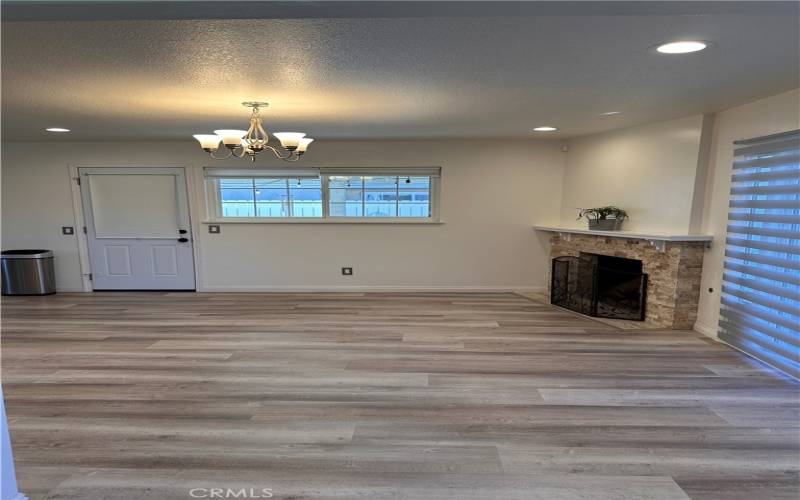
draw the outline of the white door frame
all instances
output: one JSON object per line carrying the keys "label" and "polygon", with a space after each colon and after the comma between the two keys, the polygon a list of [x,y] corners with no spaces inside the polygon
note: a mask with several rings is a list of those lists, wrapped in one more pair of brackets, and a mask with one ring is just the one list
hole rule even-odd
{"label": "white door frame", "polygon": [[190,164],[177,164],[160,162],[156,163],[151,162],[129,163],[99,162],[95,163],[67,164],[67,171],[72,197],[73,213],[78,246],[78,252],[83,292],[90,292],[94,290],[90,276],[92,272],[89,254],[89,247],[88,236],[83,230],[86,224],[82,203],[82,198],[79,181],[79,169],[104,167],[113,168],[151,168],[166,167],[183,169],[186,181],[189,217],[189,222],[191,229],[194,264],[195,284],[196,291],[200,291],[202,287],[200,264],[200,245],[198,236],[200,227],[196,203],[198,199],[196,169]]}

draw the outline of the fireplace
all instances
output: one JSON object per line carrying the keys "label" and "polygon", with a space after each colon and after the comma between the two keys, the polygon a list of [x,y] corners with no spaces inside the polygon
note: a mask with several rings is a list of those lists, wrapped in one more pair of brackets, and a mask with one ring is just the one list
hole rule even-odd
{"label": "fireplace", "polygon": [[[710,238],[701,236],[683,236],[675,240],[664,241],[657,238],[647,239],[646,234],[639,237],[620,231],[618,235],[598,234],[594,231],[565,229],[560,231],[546,228],[542,230],[554,233],[550,239],[550,259],[566,256],[580,257],[581,252],[599,255],[621,257],[641,261],[641,273],[648,275],[642,287],[642,298],[646,304],[645,318],[642,327],[647,328],[672,329],[691,329],[696,321],[698,304],[700,295],[702,267],[705,248]],[[576,293],[577,287],[577,274],[572,277],[571,289],[553,290],[553,275],[548,281],[552,297],[554,291],[556,300],[567,300],[573,304],[579,301],[573,296],[564,296],[568,292]],[[576,259],[572,266],[572,273],[577,273],[578,263]],[[554,265],[553,270],[564,271],[563,265]],[[583,269],[590,275],[594,274],[593,268]],[[588,295],[587,303],[592,304],[592,295]],[[593,277],[587,286],[593,288]],[[584,279],[580,282],[586,287]],[[586,313],[592,312],[590,307]]]}
{"label": "fireplace", "polygon": [[591,316],[598,317],[644,321],[648,275],[644,273],[641,260],[590,253],[580,252],[578,256],[559,256],[552,259],[551,286],[551,303],[563,307]]}

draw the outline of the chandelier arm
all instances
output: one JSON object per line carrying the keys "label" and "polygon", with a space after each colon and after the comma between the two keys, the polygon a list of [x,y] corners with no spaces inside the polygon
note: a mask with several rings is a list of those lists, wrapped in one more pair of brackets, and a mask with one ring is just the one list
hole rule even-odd
{"label": "chandelier arm", "polygon": [[256,128],[256,120],[255,116],[251,118],[249,127],[244,137],[248,142],[248,144],[253,133]]}
{"label": "chandelier arm", "polygon": [[261,133],[261,137],[263,137],[264,144],[268,143],[269,137],[269,136],[265,129],[263,128],[261,124],[261,120],[259,119],[256,123],[256,129]]}
{"label": "chandelier arm", "polygon": [[278,158],[285,161],[297,161],[299,158],[299,156],[292,155],[290,151],[287,156],[282,156],[278,150],[275,147],[267,145],[265,148],[271,150],[277,158]]}

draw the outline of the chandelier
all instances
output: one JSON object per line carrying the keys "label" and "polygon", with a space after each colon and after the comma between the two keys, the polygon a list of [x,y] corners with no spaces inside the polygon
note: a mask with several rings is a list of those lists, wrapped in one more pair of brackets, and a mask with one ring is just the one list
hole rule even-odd
{"label": "chandelier", "polygon": [[[272,151],[276,157],[285,161],[297,161],[305,152],[308,146],[314,139],[305,137],[306,133],[288,132],[281,132],[273,134],[279,141],[285,152],[284,154],[274,147],[268,144],[269,136],[262,126],[260,115],[260,107],[268,107],[268,103],[264,102],[248,101],[241,104],[252,109],[249,128],[245,130],[215,130],[213,134],[200,134],[192,136],[199,141],[202,149],[216,160],[224,160],[232,157],[247,158],[254,162],[257,155],[266,149]],[[228,151],[222,157],[215,154],[219,149],[220,141]]]}

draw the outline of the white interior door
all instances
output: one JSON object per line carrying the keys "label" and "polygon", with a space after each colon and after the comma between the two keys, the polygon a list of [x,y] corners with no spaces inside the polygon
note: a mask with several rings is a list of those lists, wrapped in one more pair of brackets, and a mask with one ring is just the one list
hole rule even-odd
{"label": "white interior door", "polygon": [[80,168],[81,190],[94,290],[195,290],[193,251],[185,176],[183,168]]}

